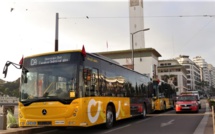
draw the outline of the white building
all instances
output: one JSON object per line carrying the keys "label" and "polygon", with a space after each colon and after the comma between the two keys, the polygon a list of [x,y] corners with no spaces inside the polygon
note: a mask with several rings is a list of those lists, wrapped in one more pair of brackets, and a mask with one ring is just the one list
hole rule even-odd
{"label": "white building", "polygon": [[215,66],[214,68],[212,64],[208,64],[209,74],[211,79],[210,80],[210,84],[214,89],[215,87]]}
{"label": "white building", "polygon": [[119,64],[143,74],[146,74],[152,78],[157,75],[156,74],[157,72],[158,58],[162,56],[154,49],[152,48],[145,48],[144,27],[143,4],[143,0],[129,0],[129,13],[130,39],[130,49],[132,50],[126,50],[107,52],[100,52],[98,53],[102,55],[110,58],[118,62]]}
{"label": "white building", "polygon": [[186,68],[179,64],[179,62],[175,59],[171,59],[169,60],[159,60],[158,63],[158,78],[167,82],[170,81],[172,81],[175,86],[177,90],[177,95],[181,94],[180,93],[188,90],[187,85],[187,73]]}
{"label": "white building", "polygon": [[187,72],[187,86],[189,90],[199,90],[201,89],[200,85],[201,81],[200,76],[200,67],[193,62],[189,57],[190,56],[184,55],[180,55],[179,57],[175,58],[179,63],[180,64],[184,66],[186,68]]}
{"label": "white building", "polygon": [[[130,32],[130,47],[132,50],[132,33],[134,33],[136,34],[133,34],[133,45],[134,49],[136,49],[145,48],[145,44],[144,31],[141,31],[139,30],[143,30],[144,28],[144,23],[143,10],[144,12],[143,7],[143,0],[130,0],[129,5],[129,16],[130,20],[129,18]],[[140,31],[140,32],[139,32],[136,31]],[[137,33],[136,33],[134,32],[138,32]]]}
{"label": "white building", "polygon": [[142,49],[134,49],[134,66],[133,66],[131,58],[131,50],[110,51],[106,52],[98,52],[98,54],[100,54],[111,59],[112,59],[117,62],[121,65],[134,70],[143,74],[146,74],[152,78],[157,75],[158,58],[162,56],[154,49],[152,48],[144,48]]}
{"label": "white building", "polygon": [[203,84],[204,84],[203,88],[205,91],[209,90],[210,84],[209,86],[210,82],[210,78],[211,80],[209,73],[208,65],[206,61],[205,62],[205,58],[204,60],[201,56],[197,56],[193,58],[193,62],[195,62],[200,68],[200,75],[202,83]]}

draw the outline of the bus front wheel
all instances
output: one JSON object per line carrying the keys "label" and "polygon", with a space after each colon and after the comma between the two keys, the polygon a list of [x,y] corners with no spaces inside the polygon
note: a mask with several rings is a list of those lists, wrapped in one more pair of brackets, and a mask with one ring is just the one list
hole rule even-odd
{"label": "bus front wheel", "polygon": [[107,108],[106,113],[106,125],[105,123],[106,127],[107,129],[108,127],[108,129],[112,127],[114,123],[114,115],[112,106],[109,105]]}

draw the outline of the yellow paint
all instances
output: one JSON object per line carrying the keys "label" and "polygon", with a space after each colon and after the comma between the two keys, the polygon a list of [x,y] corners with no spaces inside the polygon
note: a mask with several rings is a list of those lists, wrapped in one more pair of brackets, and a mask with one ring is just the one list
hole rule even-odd
{"label": "yellow paint", "polygon": [[[37,102],[33,103],[28,106],[25,106],[20,103],[19,104],[19,123],[20,127],[29,126],[39,126],[37,122],[42,122],[43,126],[48,126],[43,124],[47,123],[49,127],[49,125],[54,126],[79,126],[86,127],[93,126],[99,124],[105,123],[106,119],[106,109],[109,103],[110,104],[114,105],[116,112],[118,111],[118,116],[117,120],[123,119],[131,117],[130,112],[130,103],[129,98],[123,97],[103,97],[105,98],[99,97],[88,97],[84,98],[80,98],[73,100],[73,102],[69,105],[65,105],[59,102],[54,101],[46,102]],[[71,97],[75,96],[75,92],[70,92],[70,97]],[[42,110],[46,110],[47,114],[43,115]],[[48,124],[49,121],[52,124]],[[91,102],[91,105],[88,104]],[[119,107],[119,103],[120,101],[120,105]],[[118,108],[120,108],[119,112]],[[112,113],[115,114],[116,116],[116,113]],[[87,111],[89,110],[90,112]]]}

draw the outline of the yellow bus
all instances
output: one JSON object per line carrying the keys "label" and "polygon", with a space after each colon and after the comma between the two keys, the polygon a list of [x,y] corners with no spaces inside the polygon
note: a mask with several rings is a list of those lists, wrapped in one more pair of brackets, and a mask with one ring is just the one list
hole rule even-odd
{"label": "yellow bus", "polygon": [[153,82],[153,89],[154,93],[153,102],[153,107],[154,111],[165,111],[165,110],[174,108],[175,99],[176,97],[176,93],[175,86],[173,84],[169,84],[169,83],[162,81],[164,80],[154,79]]}
{"label": "yellow bus", "polygon": [[150,81],[149,77],[121,66],[112,60],[100,55],[92,53],[86,53],[85,50],[73,50],[69,51],[59,51],[46,53],[25,57],[22,62],[18,64],[8,61],[6,63],[3,72],[6,76],[9,64],[22,69],[20,85],[20,94],[18,107],[19,115],[18,113],[19,125],[21,127],[38,126],[58,126],[62,127],[75,126],[87,127],[100,124],[104,124],[105,127],[110,128],[114,125],[115,121],[132,117],[137,116],[144,118],[146,114],[152,112],[151,102],[148,94],[148,85]]}

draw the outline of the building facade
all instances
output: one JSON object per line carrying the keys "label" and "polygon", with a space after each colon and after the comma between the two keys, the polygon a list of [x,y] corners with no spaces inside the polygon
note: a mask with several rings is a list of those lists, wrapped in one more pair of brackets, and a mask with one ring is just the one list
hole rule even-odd
{"label": "building facade", "polygon": [[158,53],[155,49],[151,48],[144,48],[142,49],[134,49],[134,64],[133,66],[131,55],[131,50],[110,51],[106,52],[98,52],[98,54],[102,55],[111,59],[117,62],[121,65],[125,67],[129,68],[140,73],[145,74],[149,76],[152,78],[157,75],[158,58],[161,57],[160,53]]}
{"label": "building facade", "polygon": [[175,86],[177,91],[177,95],[181,94],[180,93],[188,90],[187,85],[187,72],[184,66],[180,65],[178,61],[175,59],[171,59],[169,60],[159,60],[158,63],[158,78],[165,81],[169,83],[173,83]]}
{"label": "building facade", "polygon": [[197,56],[193,58],[193,62],[195,62],[200,68],[200,74],[201,82],[201,86],[204,91],[208,91],[210,88],[210,83],[211,85],[210,80],[211,78],[208,67],[208,63],[200,56]]}
{"label": "building facade", "polygon": [[214,88],[215,88],[215,66],[214,68],[212,64],[208,64],[209,73],[211,80],[210,78],[210,82],[209,82],[211,87]]}
{"label": "building facade", "polygon": [[189,90],[199,90],[201,89],[200,85],[201,81],[200,76],[200,67],[192,61],[189,57],[190,56],[184,55],[180,55],[179,57],[175,58],[179,63],[180,64],[184,66],[187,71],[187,86]]}
{"label": "building facade", "polygon": [[[130,47],[132,50],[132,44],[135,50],[136,49],[145,48],[145,42],[144,31],[139,32],[135,34],[132,34],[136,32],[144,29],[144,23],[143,10],[144,12],[143,7],[143,0],[130,0],[129,3],[129,16],[130,20],[129,18],[130,32]],[[132,37],[133,35],[133,39]]]}

